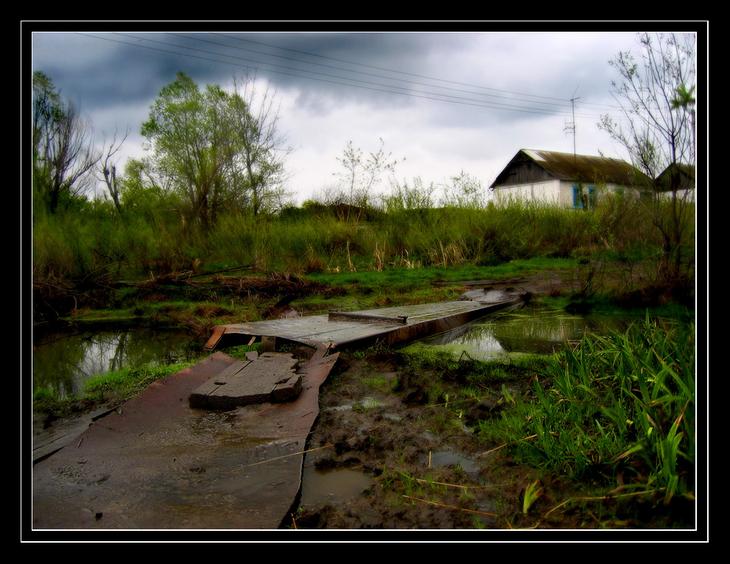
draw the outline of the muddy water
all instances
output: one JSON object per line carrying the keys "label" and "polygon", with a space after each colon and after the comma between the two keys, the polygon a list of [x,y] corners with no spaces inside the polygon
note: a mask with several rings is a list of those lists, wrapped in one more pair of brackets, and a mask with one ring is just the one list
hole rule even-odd
{"label": "muddy water", "polygon": [[41,387],[51,388],[63,396],[71,395],[80,391],[85,380],[94,375],[102,374],[125,367],[134,367],[150,362],[175,362],[191,358],[199,351],[200,345],[184,332],[167,330],[163,331],[142,328],[113,331],[47,334],[35,341],[33,351],[33,379],[34,389]]}
{"label": "muddy water", "polygon": [[372,485],[373,479],[364,472],[356,468],[338,468],[323,470],[318,469],[305,457],[302,479],[302,486],[300,508],[313,507],[326,504],[340,504],[355,498]]}
{"label": "muddy water", "polygon": [[420,343],[443,348],[457,354],[464,352],[473,358],[483,360],[494,359],[514,353],[527,353],[548,354],[554,352],[567,342],[580,340],[586,333],[605,334],[612,330],[623,330],[631,320],[625,316],[572,315],[560,310],[552,310],[535,306],[529,306],[487,317],[483,319],[457,328],[451,331],[422,339]]}
{"label": "muddy water", "polygon": [[430,456],[424,456],[423,460],[430,464],[429,468],[434,468],[459,467],[468,475],[474,479],[479,475],[480,467],[476,461],[451,450],[442,450],[430,452]]}

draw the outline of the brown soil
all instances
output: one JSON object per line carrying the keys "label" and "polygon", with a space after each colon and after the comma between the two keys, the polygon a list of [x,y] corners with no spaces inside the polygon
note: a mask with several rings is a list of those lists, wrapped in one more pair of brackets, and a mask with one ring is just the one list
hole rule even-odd
{"label": "brown soil", "polygon": [[[659,499],[570,501],[575,497],[595,495],[606,488],[588,482],[580,484],[512,460],[506,445],[491,444],[479,438],[478,428],[499,417],[504,404],[502,384],[513,397],[529,393],[531,376],[516,371],[514,377],[481,389],[479,399],[464,400],[458,393],[464,382],[443,380],[445,375],[427,371],[414,372],[395,354],[386,353],[359,359],[354,354],[342,353],[338,364],[320,390],[320,415],[311,432],[305,463],[325,472],[340,469],[362,472],[370,478],[370,486],[363,491],[308,504],[301,504],[284,525],[291,528],[344,529],[500,529],[527,528],[591,529],[595,528],[640,529],[692,527],[693,503],[681,500],[664,509]],[[525,487],[535,483],[543,492],[525,513],[522,506]],[[457,408],[453,398],[462,398]]]}
{"label": "brown soil", "polygon": [[[485,393],[482,401],[464,402],[460,419],[457,410],[445,406],[445,396],[435,397],[427,382],[440,376],[436,374],[413,375],[393,358],[359,360],[345,354],[344,369],[338,374],[331,374],[320,395],[321,413],[310,437],[307,462],[320,469],[347,468],[361,471],[372,478],[372,487],[354,497],[299,508],[289,526],[300,528],[468,529],[475,528],[509,528],[535,525],[540,509],[550,508],[551,495],[535,503],[529,517],[521,513],[521,489],[538,477],[534,470],[514,464],[502,449],[486,454],[493,446],[478,440],[475,431],[478,421],[498,416],[500,405],[497,388]],[[554,526],[560,521],[553,519],[540,526]],[[522,387],[517,382],[508,386]]]}

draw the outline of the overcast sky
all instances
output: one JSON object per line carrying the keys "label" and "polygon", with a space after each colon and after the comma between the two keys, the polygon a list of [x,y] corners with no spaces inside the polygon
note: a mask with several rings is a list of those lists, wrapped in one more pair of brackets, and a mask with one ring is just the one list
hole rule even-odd
{"label": "overcast sky", "polygon": [[440,185],[463,170],[488,186],[520,148],[573,152],[573,137],[564,130],[571,117],[570,97],[575,97],[577,153],[625,158],[618,145],[596,127],[602,113],[614,111],[609,87],[616,74],[608,63],[620,50],[639,51],[635,33],[592,32],[374,33],[171,33],[131,32],[37,33],[33,34],[33,69],[46,72],[65,96],[75,102],[92,123],[97,141],[111,137],[114,131],[130,131],[120,159],[144,156],[141,126],[158,91],[182,70],[200,85],[215,83],[228,88],[234,77],[255,71],[259,90],[270,85],[280,106],[279,128],[292,150],[286,160],[287,187],[299,202],[336,183],[337,159],[349,140],[365,151],[376,151],[382,137],[385,150],[402,159],[395,172],[398,179],[411,181],[415,176]]}

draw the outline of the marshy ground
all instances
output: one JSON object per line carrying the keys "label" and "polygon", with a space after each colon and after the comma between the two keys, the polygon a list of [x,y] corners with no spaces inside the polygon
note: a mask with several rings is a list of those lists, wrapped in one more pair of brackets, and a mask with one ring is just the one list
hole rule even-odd
{"label": "marshy ground", "polygon": [[[576,478],[529,460],[515,448],[520,441],[494,428],[519,406],[535,401],[535,381],[550,385],[544,355],[509,356],[488,362],[402,349],[375,348],[345,352],[320,392],[320,415],[308,440],[301,499],[282,527],[297,528],[465,529],[486,528],[692,528],[694,511],[690,485],[665,505],[660,489],[643,496],[641,488],[622,486],[625,474],[630,483],[630,468],[617,473],[605,466]],[[186,282],[165,280],[116,289],[108,308],[76,308],[65,321],[88,328],[121,324],[186,327],[191,339],[203,342],[214,324],[322,312],[331,309],[353,309],[454,299],[471,288],[465,280],[479,280],[492,290],[519,289],[554,307],[587,307],[586,282],[616,286],[622,280],[620,269],[595,276],[587,272],[589,267],[564,258],[513,262],[499,267],[436,269],[287,276],[220,276]],[[54,397],[51,384],[35,390],[36,436],[51,433],[96,409],[113,407],[144,388],[149,382],[179,368],[178,364],[152,367],[145,365],[88,380],[73,397]],[[674,316],[679,310],[686,317],[692,314],[669,300],[654,302]],[[530,432],[517,438],[530,443]],[[646,470],[636,467],[636,476]]]}

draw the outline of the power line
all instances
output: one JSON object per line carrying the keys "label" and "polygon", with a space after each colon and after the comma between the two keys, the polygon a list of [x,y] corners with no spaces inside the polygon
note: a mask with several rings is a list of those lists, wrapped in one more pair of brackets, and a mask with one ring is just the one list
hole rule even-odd
{"label": "power line", "polygon": [[[545,109],[510,106],[505,104],[489,103],[471,103],[467,101],[457,101],[464,98],[429,92],[432,96],[425,96],[420,94],[408,93],[336,81],[304,75],[297,68],[295,73],[278,70],[264,69],[269,72],[339,85],[349,86],[374,91],[395,94],[441,102],[493,109],[499,109],[545,115],[556,115],[557,112],[547,111]],[[258,67],[231,62],[167,49],[162,49],[140,44],[87,33],[76,32],[80,35],[93,38],[132,46],[154,51],[230,65],[235,67],[258,70]],[[280,66],[263,62],[194,48],[175,45],[182,48],[245,61],[271,66]],[[329,75],[340,80],[359,82],[365,84],[374,84],[368,82],[335,75]],[[169,45],[164,42],[130,36],[135,39],[154,42]],[[391,85],[382,85],[391,88],[399,88]],[[444,98],[457,98],[456,100]],[[441,96],[437,98],[433,96]]]}
{"label": "power line", "polygon": [[244,41],[258,44],[273,48],[280,49],[325,59],[351,64],[383,71],[390,72],[432,80],[440,81],[463,86],[469,86],[494,91],[521,95],[531,97],[556,100],[563,102],[567,99],[509,91],[479,85],[440,78],[405,71],[386,68],[368,64],[345,60],[291,48],[277,46],[254,40],[226,34],[220,34],[240,41]]}
{"label": "power line", "polygon": [[[360,83],[365,85],[406,91],[406,95],[422,97],[416,94],[411,94],[411,89],[389,84],[378,83],[316,71],[294,68],[249,58],[175,44],[173,47],[240,60],[245,62],[283,69],[287,70],[283,74],[299,73],[291,76],[301,76],[301,73],[312,74],[343,80]],[[493,102],[427,91],[418,94],[428,94],[432,96],[441,96],[436,101],[449,101],[442,98],[449,98],[466,102],[470,102],[496,109],[506,109],[553,115],[558,112],[542,108],[534,108],[522,106],[516,106],[499,102]],[[134,39],[169,46],[170,44],[163,41],[118,32],[116,34]],[[269,69],[264,69],[270,72],[282,72]],[[593,117],[584,114],[582,117]],[[389,90],[390,93],[399,93]],[[564,111],[567,115],[568,108]]]}
{"label": "power line", "polygon": [[[522,100],[513,96],[507,96],[499,94],[490,94],[446,86],[430,84],[399,78],[388,77],[381,74],[355,70],[329,64],[306,61],[297,58],[280,55],[243,47],[238,47],[228,44],[201,38],[193,36],[170,32],[169,34],[180,38],[193,40],[249,52],[269,57],[274,57],[308,65],[315,65],[365,76],[370,76],[383,79],[432,88],[438,88],[451,91],[503,99],[509,100],[515,102],[528,102],[532,104],[538,104],[566,109],[570,102],[569,98],[560,102],[546,102],[531,100]],[[221,35],[234,39],[238,38],[223,34],[217,34],[206,32],[209,35]]]}
{"label": "power line", "polygon": [[[283,50],[328,60],[331,60],[378,70],[421,78],[453,84],[472,87],[497,92],[527,97],[545,99],[558,101],[567,104],[571,100],[564,98],[524,93],[469,83],[462,82],[394,69],[341,59],[301,50],[274,45],[252,39],[231,35],[224,33],[220,33],[220,35],[242,42],[247,42],[257,44],[271,48]],[[618,109],[616,106],[584,102],[584,105],[614,109]]]}

